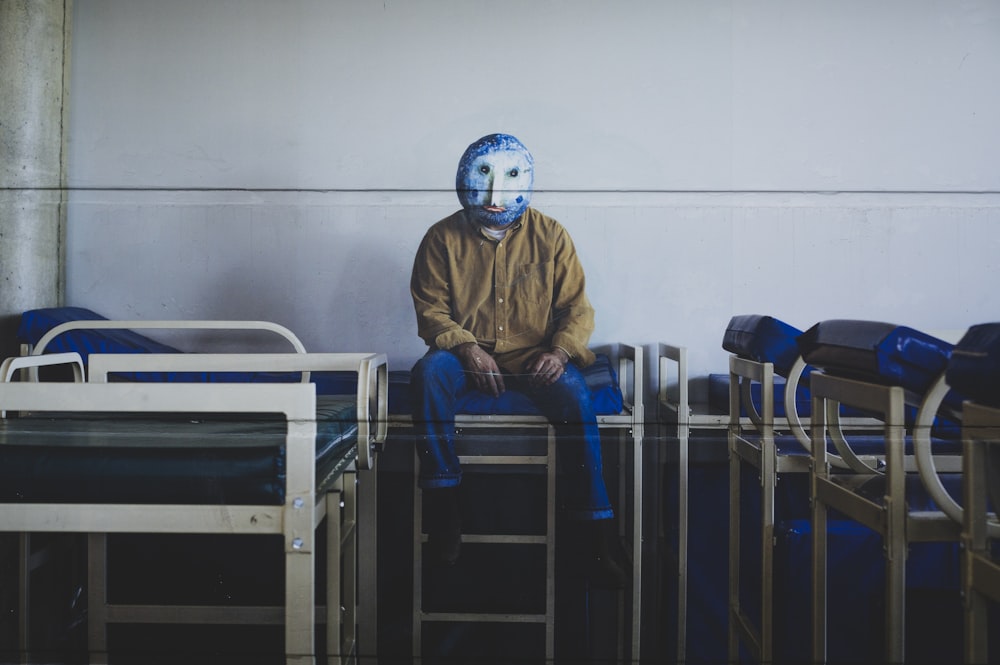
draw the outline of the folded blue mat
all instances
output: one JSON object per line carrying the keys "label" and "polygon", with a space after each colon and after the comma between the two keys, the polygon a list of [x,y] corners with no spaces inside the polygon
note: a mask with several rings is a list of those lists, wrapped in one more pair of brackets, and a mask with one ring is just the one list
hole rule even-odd
{"label": "folded blue mat", "polygon": [[[62,334],[47,343],[45,353],[78,352],[83,357],[85,364],[90,353],[180,353],[180,350],[127,329],[101,329],[97,330],[73,330]],[[58,307],[30,310],[22,313],[16,337],[22,342],[35,345],[53,328],[61,324],[73,321],[91,321],[108,319],[88,309],[77,307]]]}
{"label": "folded blue mat", "polygon": [[994,406],[1000,406],[1000,322],[973,325],[969,329],[954,348],[947,364],[946,377],[948,384],[955,390],[972,400]]}
{"label": "folded blue mat", "polygon": [[838,319],[818,322],[798,338],[798,346],[805,361],[831,374],[889,385],[898,385],[919,395],[924,395],[945,369],[953,347],[947,342],[908,327],[874,321]]}
{"label": "folded blue mat", "polygon": [[740,315],[732,317],[725,331],[722,345],[724,349],[738,356],[762,363],[771,362],[777,374],[787,378],[793,365],[799,354],[799,350],[796,341],[802,331],[782,321],[766,315]]}
{"label": "folded blue mat", "polygon": [[[944,373],[954,345],[912,328],[876,321],[837,319],[818,322],[798,338],[798,345],[806,362],[832,375],[885,385],[897,385],[922,398]],[[934,419],[933,432],[935,436],[951,439],[959,437],[960,426],[951,416],[939,416]],[[962,397],[958,391],[949,390],[942,404],[955,413],[960,409]],[[905,416],[907,424],[914,422],[918,407],[913,403],[906,405]]]}

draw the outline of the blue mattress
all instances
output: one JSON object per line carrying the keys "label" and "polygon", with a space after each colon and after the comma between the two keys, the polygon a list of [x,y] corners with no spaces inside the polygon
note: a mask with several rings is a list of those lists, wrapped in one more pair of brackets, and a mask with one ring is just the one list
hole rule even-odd
{"label": "blue mattress", "polygon": [[946,373],[947,381],[952,388],[971,399],[984,404],[1000,407],[1000,322],[975,325],[969,328],[955,347],[948,362]]}
{"label": "blue mattress", "polygon": [[[688,584],[687,663],[727,663],[728,586],[728,507],[730,480],[728,462],[721,462],[693,465],[690,470],[689,538],[699,544],[696,555],[689,557]],[[874,532],[832,510],[828,524],[829,662],[852,663],[883,662],[884,564],[882,539]],[[774,612],[776,662],[793,663],[810,662],[811,539],[808,474],[788,474],[776,485],[775,510],[779,520],[775,527]],[[924,634],[922,641],[933,646],[927,662],[961,662],[961,631],[946,635],[940,629],[944,622],[962,619],[959,601],[958,548],[956,543],[915,543],[910,545],[907,564],[908,626]],[[744,466],[741,485],[744,489],[740,509],[745,525],[740,541],[743,570],[757,572],[760,559],[760,489],[756,469]],[[675,470],[665,466],[663,480],[668,502],[662,512],[664,532],[671,538],[677,533]],[[942,594],[951,594],[957,605],[945,608],[938,604],[923,606],[924,599],[938,600]],[[759,576],[751,573],[741,577],[746,592],[758,588]],[[745,607],[756,620],[759,603],[749,601]],[[672,581],[670,565],[664,563],[663,574]],[[943,650],[954,658],[935,658]]]}
{"label": "blue mattress", "polygon": [[[130,330],[73,330],[58,336],[47,345],[46,353],[73,351],[80,353],[86,367],[90,353],[181,353],[181,351]],[[607,355],[599,354],[595,362],[581,371],[590,388],[595,409],[599,415],[618,415],[623,409],[623,399],[614,367]],[[34,345],[50,330],[59,324],[76,320],[106,320],[106,318],[88,309],[76,307],[32,309],[23,313],[17,333],[20,341]],[[115,376],[111,380],[226,382],[292,382],[302,379],[298,373],[267,372],[245,373],[178,373],[152,372]],[[502,414],[511,415],[541,415],[534,404],[522,393],[508,391],[497,398],[473,390],[460,400],[459,413],[478,415]],[[319,395],[342,395],[356,393],[356,374],[352,372],[312,372],[311,378]],[[389,372],[388,406],[391,414],[410,414],[409,371],[396,370]]]}
{"label": "blue mattress", "polygon": [[798,346],[806,362],[832,374],[872,382],[900,386],[918,395],[924,395],[946,368],[953,346],[947,342],[908,327],[875,321],[853,320],[828,320],[817,323],[798,338]]}
{"label": "blue mattress", "polygon": [[[0,501],[9,503],[28,502],[279,505],[285,502],[286,462],[286,422],[281,417],[266,415],[236,418],[219,415],[196,414],[195,418],[170,419],[115,413],[110,419],[94,415],[0,419]],[[354,459],[358,433],[355,400],[321,398],[317,403],[316,481],[319,488],[334,479]]]}
{"label": "blue mattress", "polygon": [[[600,415],[615,415],[621,413],[623,406],[623,399],[619,386],[617,374],[609,357],[603,354],[598,354],[594,363],[581,371],[588,385],[596,412]],[[461,396],[458,401],[458,413],[470,415],[541,415],[540,411],[525,394],[509,389],[497,397],[473,390]],[[398,370],[389,372],[389,411],[393,414],[410,414],[412,404],[409,386],[410,372]],[[329,392],[335,394],[342,393],[353,384],[354,378],[350,373],[314,373],[313,377],[319,393]]]}
{"label": "blue mattress", "polygon": [[[729,374],[710,374],[708,380],[708,400],[710,413],[717,414],[727,414],[729,409]],[[781,418],[786,416],[784,400],[786,383],[783,377],[775,376],[774,387],[774,417]],[[797,413],[802,417],[807,417],[811,409],[811,403],[809,391],[800,383],[796,393],[796,405]],[[759,411],[761,407],[761,385],[757,382],[751,382],[751,401]],[[746,409],[741,407],[741,417],[747,416]]]}
{"label": "blue mattress", "polygon": [[724,333],[722,345],[724,349],[740,357],[763,363],[773,363],[776,374],[787,378],[799,352],[796,340],[801,335],[802,331],[776,318],[765,315],[738,315],[731,318]]}
{"label": "blue mattress", "polygon": [[[768,315],[738,315],[731,318],[724,333],[722,347],[739,357],[762,363],[772,363],[775,371],[774,386],[774,415],[778,418],[785,417],[785,381],[799,355],[798,338],[803,334],[800,329]],[[729,413],[729,374],[709,374],[709,404],[712,413]],[[795,399],[797,415],[808,418],[811,412],[811,399],[808,387],[809,373],[813,368],[806,366],[803,371],[797,387]],[[751,400],[759,412],[761,406],[760,394],[761,385],[755,382],[751,384]],[[844,406],[841,411],[845,415],[861,415],[856,411]],[[740,416],[748,415],[744,408]]]}

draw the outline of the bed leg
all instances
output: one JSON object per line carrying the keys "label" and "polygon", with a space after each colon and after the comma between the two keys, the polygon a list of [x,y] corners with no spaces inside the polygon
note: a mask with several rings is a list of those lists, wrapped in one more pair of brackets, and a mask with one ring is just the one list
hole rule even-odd
{"label": "bed leg", "polygon": [[825,663],[827,658],[827,508],[819,494],[819,483],[826,479],[829,473],[827,466],[826,411],[826,400],[813,394],[811,408],[813,421],[811,426],[812,466],[810,473],[810,494],[812,521],[812,617],[813,661],[817,663]]}
{"label": "bed leg", "polygon": [[314,541],[297,548],[287,546],[285,554],[285,641],[286,665],[315,665],[315,614],[315,562]]}
{"label": "bed leg", "polygon": [[[741,610],[739,597],[740,581],[740,535],[741,459],[734,451],[730,440],[729,461],[729,491],[730,495],[729,508],[729,570],[728,593],[728,660],[735,663],[739,660]],[[730,429],[737,427],[730,424]]]}
{"label": "bed leg", "polygon": [[373,460],[372,468],[358,471],[355,475],[357,499],[356,504],[358,575],[358,622],[357,649],[363,650],[365,656],[375,662],[377,653],[377,629],[378,625],[377,606],[377,551],[378,455]]}
{"label": "bed leg", "polygon": [[325,620],[326,628],[326,651],[327,665],[341,665],[342,646],[341,631],[342,616],[339,579],[342,566],[341,533],[342,525],[340,506],[341,492],[334,488],[325,494],[326,514],[326,577],[327,575],[325,604],[326,610]]}
{"label": "bed leg", "polygon": [[23,662],[30,662],[31,658],[30,651],[30,586],[32,570],[31,561],[31,533],[19,533],[17,542],[18,554],[18,605],[19,609],[18,622],[18,644],[23,656]]}
{"label": "bed leg", "polygon": [[350,662],[356,656],[357,642],[357,565],[356,476],[355,472],[345,472],[340,482],[339,491],[330,491],[326,496],[327,534],[327,578],[326,591],[327,665],[339,665]]}
{"label": "bed leg", "polygon": [[107,533],[91,533],[87,535],[88,541],[87,565],[88,569],[88,643],[89,661],[91,665],[99,665],[108,662],[107,631]]}

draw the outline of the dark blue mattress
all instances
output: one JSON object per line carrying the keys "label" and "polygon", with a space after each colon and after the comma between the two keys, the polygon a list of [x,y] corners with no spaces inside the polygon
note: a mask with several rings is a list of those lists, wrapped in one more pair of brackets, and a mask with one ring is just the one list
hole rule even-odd
{"label": "dark blue mattress", "polygon": [[[595,410],[598,415],[617,415],[623,410],[623,398],[619,386],[617,374],[609,357],[603,354],[598,354],[594,363],[581,371],[590,389]],[[541,415],[540,411],[525,394],[509,389],[497,397],[473,390],[459,396],[458,413],[470,415]],[[393,414],[410,414],[412,405],[409,385],[410,371],[391,371],[389,375],[389,411]],[[313,373],[318,393],[342,393],[353,385],[354,377],[351,373]]]}
{"label": "dark blue mattress", "polygon": [[[729,374],[710,374],[708,380],[708,401],[710,413],[717,414],[727,414],[729,409]],[[784,400],[786,383],[783,377],[775,376],[774,385],[774,416],[779,419],[786,416]],[[796,393],[796,400],[797,412],[800,417],[807,417],[811,409],[811,402],[808,390],[800,384]],[[751,382],[751,400],[759,412],[761,408],[761,383]],[[740,415],[748,416],[744,408]]]}
{"label": "dark blue mattress", "polygon": [[[130,330],[73,330],[58,336],[47,345],[46,353],[73,351],[80,353],[86,367],[90,353],[182,353],[178,349],[161,343]],[[17,333],[20,341],[34,345],[52,328],[66,322],[80,320],[106,320],[106,318],[88,309],[76,307],[32,309],[23,313]],[[623,398],[619,388],[617,374],[609,358],[601,353],[593,364],[581,371],[591,389],[595,409],[599,415],[618,415],[623,409]],[[242,373],[182,373],[150,372],[114,376],[110,380],[222,382],[294,382],[302,379],[298,373],[270,372]],[[509,391],[497,398],[473,390],[463,397],[458,407],[461,413],[477,415],[501,414],[510,415],[541,415],[533,403],[524,394]],[[312,372],[311,378],[319,395],[355,394],[357,377],[354,372]],[[409,371],[389,371],[388,407],[391,414],[410,414]]]}
{"label": "dark blue mattress", "polygon": [[[25,502],[280,505],[285,501],[287,423],[281,417],[265,415],[236,418],[220,414],[191,414],[191,418],[165,418],[116,413],[106,418],[94,413],[75,416],[13,418],[0,420],[0,501],[10,503]],[[316,467],[318,488],[336,478],[354,459],[358,435],[355,400],[320,398],[317,409]]]}
{"label": "dark blue mattress", "polygon": [[799,352],[796,340],[803,333],[799,329],[771,316],[763,315],[738,315],[731,318],[724,333],[722,346],[726,350],[738,356],[762,363],[772,362],[776,374],[787,378]]}
{"label": "dark blue mattress", "polygon": [[947,380],[950,386],[968,398],[984,404],[1000,407],[1000,322],[972,325],[955,347],[949,360],[946,372]]}
{"label": "dark blue mattress", "polygon": [[884,322],[859,320],[828,320],[817,323],[798,338],[798,345],[805,361],[830,373],[860,380],[900,386],[918,395],[924,395],[946,368],[953,345],[917,330]]}

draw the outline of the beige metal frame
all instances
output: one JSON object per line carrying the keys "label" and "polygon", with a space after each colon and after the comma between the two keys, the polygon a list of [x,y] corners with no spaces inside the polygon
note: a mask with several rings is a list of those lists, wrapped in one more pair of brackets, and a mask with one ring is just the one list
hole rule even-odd
{"label": "beige metal frame", "polygon": [[486,543],[504,545],[527,544],[545,546],[546,576],[546,593],[545,610],[542,614],[479,612],[428,612],[423,609],[423,545],[427,540],[422,523],[422,490],[414,483],[413,601],[412,652],[417,659],[422,658],[422,625],[426,622],[531,623],[543,624],[545,629],[545,659],[551,662],[555,656],[554,628],[555,624],[555,506],[556,450],[554,429],[545,419],[519,416],[470,416],[464,415],[456,417],[456,435],[461,437],[466,429],[495,429],[501,427],[541,427],[547,431],[545,455],[506,454],[481,454],[474,452],[459,457],[460,464],[467,467],[490,465],[544,465],[546,469],[546,535],[478,535],[462,534],[462,543]]}
{"label": "beige metal frame", "polygon": [[[813,660],[825,663],[827,655],[827,510],[832,508],[875,531],[883,538],[886,572],[886,633],[885,656],[887,662],[903,662],[905,657],[905,564],[909,543],[955,541],[959,538],[959,525],[941,511],[910,511],[907,507],[905,492],[906,460],[904,453],[906,431],[904,419],[905,393],[901,387],[875,384],[813,372],[810,379],[812,398],[811,447],[812,459],[811,486],[813,542],[812,564],[813,590]],[[885,442],[884,469],[855,464],[840,421],[839,408],[842,403],[877,414],[883,424],[880,430]],[[885,475],[885,495],[881,501],[872,501],[856,492],[855,487],[877,475]],[[833,473],[827,449],[828,433],[840,455],[851,468],[849,472]],[[922,412],[929,409],[925,403],[921,408]]]}
{"label": "beige metal frame", "polygon": [[[109,371],[256,371],[299,371],[303,369],[358,372],[359,454],[385,439],[387,370],[385,356],[378,354],[130,354],[126,357],[91,355],[91,383],[0,383],[0,408],[25,412],[118,412],[195,413],[199,412],[284,413],[288,424],[286,502],[283,506],[67,504],[22,504],[0,513],[0,530],[22,533],[46,531],[88,533],[91,553],[101,555],[104,534],[112,532],[171,533],[275,533],[285,537],[285,608],[245,608],[114,606],[102,602],[103,585],[91,582],[91,603],[89,607],[89,649],[95,662],[106,658],[106,625],[115,620],[194,623],[245,622],[284,623],[287,663],[315,663],[314,640],[316,620],[340,623],[328,630],[328,650],[332,662],[355,655],[354,618],[359,600],[375,589],[359,592],[352,581],[356,571],[347,571],[346,597],[341,596],[340,569],[328,570],[328,597],[351,604],[348,613],[316,611],[314,580],[314,532],[325,517],[333,548],[328,563],[359,564],[375,556],[357,558],[350,550],[356,543],[358,475],[352,471],[342,477],[327,497],[315,488],[315,389],[309,384],[245,384],[103,383]],[[103,576],[104,557],[92,558],[92,574]],[[372,584],[373,572],[361,576],[361,584]],[[348,550],[341,554],[337,542],[346,543]]]}
{"label": "beige metal frame", "polygon": [[[622,655],[628,642],[628,658],[638,662],[640,655],[642,611],[643,489],[644,389],[645,385],[643,351],[641,347],[624,343],[600,348],[595,351],[607,353],[616,364],[619,388],[623,396],[623,410],[617,415],[598,415],[599,429],[614,431],[618,436],[620,480],[619,485],[619,507],[630,519],[619,519],[620,533],[632,566],[630,606],[625,606],[625,594],[622,595],[622,614],[628,617],[629,635],[619,641]],[[545,430],[551,445],[552,433],[549,422],[542,416],[460,415],[456,419],[456,427],[485,428],[534,427]],[[415,584],[419,584],[421,566],[419,552],[423,537],[419,514],[420,498],[415,497],[414,574]],[[422,592],[414,588],[414,654],[419,657],[421,648],[419,633],[423,614],[419,604]],[[549,478],[549,530],[554,529],[554,499],[555,483]],[[554,581],[550,574],[547,591],[547,613],[554,617]],[[409,415],[392,415],[389,424],[394,427],[412,427],[412,421]],[[547,561],[554,561],[554,531],[548,534]],[[552,627],[547,627],[547,653],[555,650],[551,641]],[[554,455],[549,453],[549,474],[554,472]]]}
{"label": "beige metal frame", "polygon": [[[735,356],[730,356],[729,407],[730,517],[728,658],[738,660],[740,643],[744,644],[757,662],[771,662],[774,657],[773,595],[775,524],[775,488],[782,473],[809,473],[811,442],[797,411],[796,393],[806,367],[804,360],[799,356],[789,371],[783,401],[786,417],[775,419],[774,372],[772,363],[761,363]],[[760,626],[755,626],[742,606],[739,590],[741,572],[740,555],[740,492],[742,463],[757,468],[761,490],[761,511]],[[852,451],[848,460],[836,455],[828,455],[828,462],[835,468],[846,469],[853,465],[866,469],[880,464],[880,456],[854,455]],[[792,434],[802,448],[804,455],[780,454],[775,439],[779,431]],[[840,418],[842,424],[854,431],[882,425],[873,418]],[[759,412],[751,399],[752,383],[761,384],[761,408]],[[745,410],[748,416],[736,416]]]}
{"label": "beige metal frame", "polygon": [[965,645],[964,659],[966,663],[981,664],[988,663],[988,609],[990,601],[1000,604],[1000,563],[990,555],[990,541],[1000,537],[997,515],[987,513],[988,485],[986,474],[986,447],[1000,445],[1000,409],[966,401],[963,407],[963,443],[964,447],[963,496],[964,508],[962,538],[962,587],[964,595]]}
{"label": "beige metal frame", "polygon": [[[732,413],[718,414],[708,413],[707,405],[691,402],[686,347],[665,343],[658,343],[658,422],[663,430],[660,437],[663,442],[676,438],[678,468],[676,480],[678,489],[678,514],[677,591],[676,605],[677,617],[677,640],[676,657],[679,663],[686,660],[688,552],[690,437],[695,430],[716,430],[721,434],[733,429]],[[747,416],[738,419],[738,427],[760,427],[763,417],[750,409]],[[771,428],[789,426],[785,419],[774,420],[773,407],[767,420]],[[773,378],[768,380],[768,388],[761,391],[773,400]],[[786,389],[794,395],[794,385],[790,379]],[[657,505],[662,507],[662,497],[657,497]],[[751,405],[748,395],[744,401]],[[800,367],[792,371],[802,372]],[[734,381],[731,375],[731,389]]]}
{"label": "beige metal frame", "polygon": [[[41,358],[48,344],[59,335],[72,330],[108,330],[112,329],[188,331],[192,330],[255,331],[284,339],[295,353],[306,354],[305,346],[292,331],[282,325],[267,321],[214,320],[79,320],[61,324],[48,331],[33,348],[25,344],[21,355],[32,355]],[[362,603],[359,622],[361,642],[373,658],[377,652],[377,604],[376,600],[377,574],[375,559],[377,548],[377,472],[360,476],[366,481],[359,484],[359,546],[362,553],[359,570],[360,582],[366,602]],[[387,372],[384,366],[377,369],[377,390],[365,386],[363,382],[359,382],[359,390],[367,391],[369,402],[368,412],[376,414],[373,422],[366,426],[375,430],[374,441],[384,441],[388,424],[386,401],[387,391]],[[359,466],[361,470],[374,469],[374,443],[359,450]],[[24,370],[27,379],[37,380],[37,368]],[[302,376],[303,384],[310,380],[308,369],[317,369],[307,367]],[[173,362],[180,354],[171,357]],[[133,358],[139,354],[128,354]]]}
{"label": "beige metal frame", "polygon": [[[676,657],[678,662],[684,662],[686,657],[688,552],[689,442],[691,431],[696,429],[725,430],[728,424],[728,415],[707,414],[707,409],[699,408],[690,402],[686,347],[663,343],[658,344],[658,358],[657,422],[662,429],[660,438],[663,443],[669,440],[672,432],[677,442],[678,470],[676,481],[678,490],[678,544],[676,577],[677,593],[676,603],[677,619],[677,634]],[[657,496],[657,510],[663,505],[662,496]],[[662,520],[657,520],[657,530],[661,528]]]}
{"label": "beige metal frame", "polygon": [[[729,416],[728,438],[730,475],[728,634],[728,658],[735,663],[738,659],[741,642],[748,648],[753,659],[759,662],[770,662],[774,659],[773,596],[775,505],[775,487],[781,473],[806,473],[809,468],[809,455],[779,455],[775,440],[774,393],[774,372],[772,363],[759,363],[731,355],[730,359]],[[761,560],[759,573],[761,586],[760,605],[760,625],[755,626],[740,602],[740,582],[741,470],[744,463],[757,469],[761,492]],[[749,395],[752,381],[761,385],[761,409],[758,413]],[[786,408],[794,409],[794,385],[785,400]],[[741,405],[749,413],[750,424],[741,423]]]}

